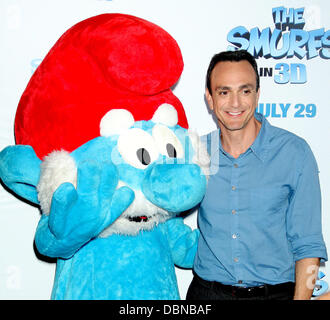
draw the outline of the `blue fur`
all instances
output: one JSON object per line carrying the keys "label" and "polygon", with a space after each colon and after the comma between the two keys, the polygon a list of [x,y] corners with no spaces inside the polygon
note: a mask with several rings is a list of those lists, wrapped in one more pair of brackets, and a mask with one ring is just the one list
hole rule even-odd
{"label": "blue fur", "polygon": [[[149,201],[159,207],[171,212],[180,212],[191,208],[201,201],[205,191],[206,180],[199,166],[190,163],[193,156],[191,142],[187,138],[185,129],[177,126],[170,128],[177,136],[185,148],[186,153],[184,159],[170,159],[162,155],[144,170],[135,168],[124,162],[117,148],[118,136],[99,137],[88,142],[71,153],[78,168],[76,189],[71,183],[62,183],[54,193],[49,215],[42,214],[36,233],[35,242],[38,250],[44,255],[58,258],[55,279],[51,299],[180,299],[175,273],[175,265],[191,269],[197,247],[198,230],[193,231],[183,223],[183,218],[172,218],[156,225],[153,229],[146,231],[140,230],[137,235],[112,234],[104,238],[98,237],[102,231],[112,225],[134,200],[134,193],[132,189],[141,190]],[[19,195],[38,204],[35,188],[38,182],[40,173],[40,164],[31,147],[25,146],[12,146],[0,152],[0,177],[7,186]],[[150,121],[141,121],[133,125],[150,133],[155,124]],[[127,186],[116,189],[119,180],[123,181]]]}
{"label": "blue fur", "polygon": [[[197,230],[192,233],[188,226],[184,225],[181,218],[174,218],[147,232],[142,232],[137,236],[112,235],[107,238],[98,238],[89,242],[69,260],[58,259],[55,281],[51,299],[122,299],[126,300],[171,299],[180,299],[175,273],[174,263],[187,267],[191,267],[196,248],[198,232]],[[176,229],[175,235],[172,229]],[[190,243],[186,238],[191,239]]]}
{"label": "blue fur", "polygon": [[11,190],[21,197],[33,203],[38,203],[37,194],[35,187],[39,181],[40,173],[40,164],[41,162],[31,146],[17,145],[15,146],[8,146],[0,152],[0,177],[4,184]]}

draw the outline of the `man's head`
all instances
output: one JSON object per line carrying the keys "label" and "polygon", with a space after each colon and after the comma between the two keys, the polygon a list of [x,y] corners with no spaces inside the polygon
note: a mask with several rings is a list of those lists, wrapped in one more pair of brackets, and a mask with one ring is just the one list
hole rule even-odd
{"label": "man's head", "polygon": [[245,60],[249,62],[253,68],[255,72],[256,76],[256,91],[258,91],[260,87],[260,80],[256,61],[254,57],[248,52],[245,50],[239,50],[235,51],[224,51],[214,55],[211,60],[207,71],[206,80],[206,86],[210,93],[211,94],[212,94],[211,87],[211,74],[215,66],[220,62],[230,61],[231,62],[237,62]]}
{"label": "man's head", "polygon": [[246,51],[232,51],[228,52],[222,52],[214,56],[211,61],[207,72],[206,87],[206,98],[211,109],[216,116],[221,129],[226,129],[230,131],[240,130],[246,128],[252,128],[253,124],[252,120],[258,101],[260,92],[259,87],[259,76],[256,62],[252,56]]}

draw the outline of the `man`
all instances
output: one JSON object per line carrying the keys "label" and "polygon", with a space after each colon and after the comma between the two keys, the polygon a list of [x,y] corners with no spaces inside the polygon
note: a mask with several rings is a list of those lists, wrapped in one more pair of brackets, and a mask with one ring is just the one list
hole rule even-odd
{"label": "man", "polygon": [[194,277],[187,294],[187,299],[307,299],[311,298],[320,259],[327,260],[327,255],[321,229],[321,202],[317,163],[306,141],[287,131],[273,126],[260,114],[255,112],[260,93],[258,71],[256,61],[247,51],[242,51],[222,52],[213,57],[208,68],[207,77],[206,99],[217,120],[220,129],[207,135],[207,139],[211,161],[211,169],[217,169],[210,177],[206,194],[200,206],[198,217],[198,222],[201,233],[194,265]]}

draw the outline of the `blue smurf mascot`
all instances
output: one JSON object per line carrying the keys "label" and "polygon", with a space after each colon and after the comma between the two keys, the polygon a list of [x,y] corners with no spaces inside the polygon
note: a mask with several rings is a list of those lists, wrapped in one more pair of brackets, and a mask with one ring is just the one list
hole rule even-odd
{"label": "blue smurf mascot", "polygon": [[136,17],[119,14],[105,14],[82,21],[67,31],[54,46],[33,75],[20,101],[15,120],[16,145],[7,147],[0,152],[0,177],[5,186],[19,197],[40,206],[41,216],[35,235],[35,246],[41,254],[58,259],[51,298],[56,299],[141,299],[180,299],[175,272],[175,265],[191,269],[195,255],[199,233],[185,225],[178,213],[191,209],[201,201],[204,196],[209,159],[204,148],[200,143],[198,136],[189,131],[182,105],[170,89],[179,78],[183,66],[181,54],[175,41],[160,27]]}

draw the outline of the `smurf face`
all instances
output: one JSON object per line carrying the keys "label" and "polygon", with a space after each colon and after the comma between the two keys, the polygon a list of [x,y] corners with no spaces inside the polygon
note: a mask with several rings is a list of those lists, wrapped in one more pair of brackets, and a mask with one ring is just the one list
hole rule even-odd
{"label": "smurf face", "polygon": [[[45,214],[49,213],[52,194],[61,183],[67,181],[76,186],[77,176],[77,168],[82,162],[91,161],[101,165],[108,163],[116,166],[118,173],[118,181],[117,188],[124,186],[131,188],[135,195],[134,201],[110,226],[101,232],[100,237],[106,237],[114,233],[130,235],[134,235],[143,230],[150,230],[160,223],[164,222],[177,213],[190,209],[200,202],[205,192],[207,171],[209,160],[205,150],[198,140],[198,136],[177,125],[177,114],[175,108],[167,104],[163,104],[157,110],[151,120],[135,122],[133,117],[127,110],[119,109],[113,109],[106,114],[101,121],[100,126],[101,136],[90,141],[75,150],[70,154],[64,151],[51,153],[44,161],[41,166],[41,176],[38,187],[39,199],[42,209]],[[57,168],[63,168],[60,175]],[[52,181],[51,186],[48,181]]]}

